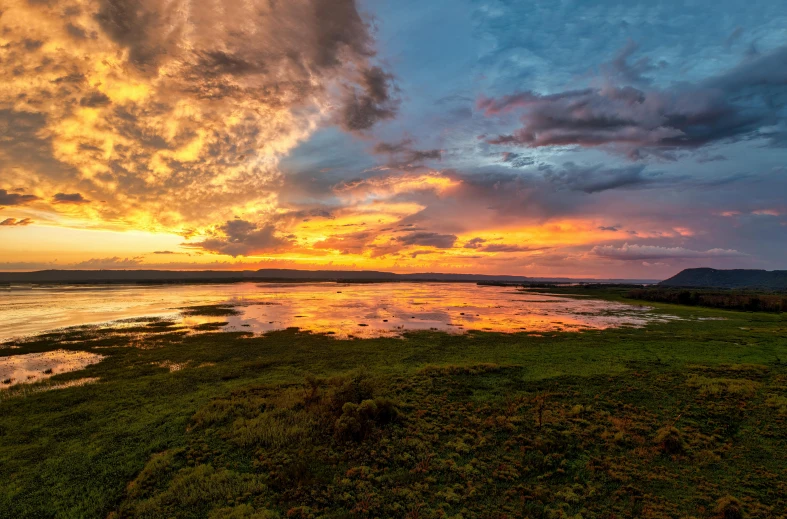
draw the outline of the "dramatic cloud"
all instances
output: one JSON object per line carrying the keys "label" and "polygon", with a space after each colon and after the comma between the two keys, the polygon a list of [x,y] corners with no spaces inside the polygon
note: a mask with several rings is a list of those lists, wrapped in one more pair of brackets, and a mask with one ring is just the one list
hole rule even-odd
{"label": "dramatic cloud", "polygon": [[[375,63],[375,47],[368,23],[361,17],[355,0],[300,0],[284,2],[257,0],[219,4],[210,0],[117,0],[38,2],[8,0],[2,9],[3,43],[0,47],[0,144],[0,167],[16,167],[24,188],[34,192],[83,193],[90,199],[108,202],[81,208],[94,219],[155,230],[180,230],[192,226],[203,227],[236,214],[267,214],[275,210],[281,178],[277,162],[319,126],[334,121],[351,131],[365,131],[381,120],[393,118],[398,107],[392,76]],[[36,197],[0,191],[0,205],[19,205]]]}
{"label": "dramatic cloud", "polygon": [[537,276],[666,277],[682,266],[784,268],[787,226],[785,151],[787,147],[787,50],[778,5],[763,4],[754,9],[726,3],[639,2],[541,3],[536,10],[524,2],[435,1],[426,3],[364,2],[357,0],[138,0],[3,0],[0,21],[0,221],[6,220],[0,246],[0,263],[28,269],[36,265],[74,265],[90,258],[92,267],[173,268],[215,264],[219,268],[278,267],[505,273]]}
{"label": "dramatic cloud", "polygon": [[732,258],[745,256],[746,255],[735,250],[723,249],[717,248],[704,251],[691,250],[679,247],[664,247],[648,245],[630,245],[627,243],[619,247],[615,247],[610,245],[604,246],[596,246],[590,251],[593,255],[609,259],[628,261],[632,260],[636,261],[647,260],[672,259],[689,259]]}
{"label": "dramatic cloud", "polygon": [[207,251],[236,257],[240,255],[246,256],[274,251],[291,242],[276,235],[276,229],[270,224],[260,225],[240,219],[235,219],[227,222],[217,228],[217,237],[207,239],[201,242],[186,245],[191,247],[200,248]]}
{"label": "dramatic cloud", "polygon": [[0,222],[0,226],[26,226],[35,223],[29,218],[25,218],[18,220],[14,218],[6,218]]}
{"label": "dramatic cloud", "polygon": [[324,240],[316,242],[313,246],[318,249],[330,249],[339,251],[343,254],[361,254],[368,249],[371,243],[375,238],[375,234],[366,230],[361,232],[334,235]]}
{"label": "dramatic cloud", "polygon": [[528,156],[522,156],[521,154],[513,152],[504,152],[501,154],[502,162],[509,164],[515,168],[521,168],[533,165],[535,162],[535,158]]}
{"label": "dramatic cloud", "polygon": [[344,107],[341,114],[341,122],[344,128],[350,131],[361,131],[369,129],[379,121],[394,118],[399,104],[398,100],[392,97],[392,84],[393,76],[385,72],[379,67],[371,67],[363,72],[359,87],[351,87],[345,97],[344,102]]}
{"label": "dramatic cloud", "polygon": [[[737,140],[764,135],[765,129],[785,119],[784,109],[786,101],[782,94],[787,85],[787,45],[765,55],[754,58],[726,73],[697,84],[683,84],[665,90],[645,89],[609,84],[599,88],[568,91],[550,95],[523,92],[495,99],[480,98],[477,106],[489,116],[521,109],[522,129],[488,140],[493,144],[519,145],[532,148],[573,145],[588,147],[606,146],[624,152],[632,158],[639,158],[645,153],[662,153],[683,149],[692,149],[725,140]],[[642,83],[641,73],[651,68],[649,62],[640,60],[632,69],[627,60],[635,48],[630,47],[610,66],[616,78],[631,83]]]}
{"label": "dramatic cloud", "polygon": [[544,177],[555,186],[588,193],[595,193],[612,189],[640,187],[659,182],[661,174],[656,173],[645,174],[645,166],[637,166],[615,169],[605,169],[600,165],[588,167],[578,167],[572,163],[567,163],[565,169],[557,171],[548,171]]}
{"label": "dramatic cloud", "polygon": [[374,151],[377,154],[387,154],[390,158],[390,165],[394,167],[404,167],[429,160],[440,160],[442,153],[440,149],[420,150],[412,148],[414,143],[412,139],[405,139],[401,141],[392,143],[380,142],[375,146]]}
{"label": "dramatic cloud", "polygon": [[0,206],[10,206],[21,205],[30,202],[35,201],[40,199],[36,196],[10,192],[4,189],[0,189]]}
{"label": "dramatic cloud", "polygon": [[452,248],[457,239],[457,235],[447,234],[441,234],[433,232],[415,232],[396,238],[396,240],[403,245],[429,246],[442,249]]}
{"label": "dramatic cloud", "polygon": [[79,193],[56,193],[53,198],[53,203],[58,204],[62,203],[71,204],[86,204],[91,201],[86,199]]}
{"label": "dramatic cloud", "polygon": [[465,243],[463,247],[465,248],[472,249],[476,249],[482,246],[482,244],[488,241],[484,239],[479,237],[476,237],[469,240]]}

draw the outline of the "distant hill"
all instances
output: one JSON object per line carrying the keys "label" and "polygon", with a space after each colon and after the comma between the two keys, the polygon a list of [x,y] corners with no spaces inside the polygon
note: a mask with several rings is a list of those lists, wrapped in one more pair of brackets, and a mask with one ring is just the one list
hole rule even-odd
{"label": "distant hill", "polygon": [[[555,282],[568,282],[581,281],[567,278],[537,278],[522,276],[437,273],[423,273],[401,274],[379,271],[308,270],[286,269],[261,269],[256,271],[249,270],[239,271],[218,271],[212,270],[198,271],[136,270],[47,270],[32,272],[0,272],[0,283],[47,284],[114,283],[193,283],[255,281],[278,281],[282,282],[313,281],[371,282],[400,281],[487,282],[517,283],[546,281]],[[615,282],[624,280],[580,280]]]}
{"label": "distant hill", "polygon": [[672,277],[659,283],[660,286],[673,287],[720,288],[756,288],[776,290],[787,290],[787,271],[772,271],[748,269],[719,270],[710,268],[693,268],[684,270]]}

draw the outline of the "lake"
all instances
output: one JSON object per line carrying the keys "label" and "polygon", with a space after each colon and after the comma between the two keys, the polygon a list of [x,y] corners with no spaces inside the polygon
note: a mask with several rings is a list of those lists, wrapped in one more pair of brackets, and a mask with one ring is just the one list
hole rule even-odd
{"label": "lake", "polygon": [[[219,329],[260,333],[293,327],[315,332],[332,333],[339,337],[365,337],[395,336],[407,331],[436,330],[458,333],[474,330],[505,332],[525,332],[572,331],[623,326],[643,326],[649,322],[664,321],[668,316],[653,313],[648,306],[623,304],[581,297],[561,297],[519,290],[513,287],[483,286],[466,283],[349,283],[269,283],[248,282],[231,284],[159,285],[115,285],[27,287],[12,287],[0,291],[0,341],[78,325],[111,323],[118,320],[148,316],[174,319],[189,327],[211,322],[225,323]],[[236,307],[237,315],[212,317],[183,315],[180,311],[188,306],[226,304]]]}

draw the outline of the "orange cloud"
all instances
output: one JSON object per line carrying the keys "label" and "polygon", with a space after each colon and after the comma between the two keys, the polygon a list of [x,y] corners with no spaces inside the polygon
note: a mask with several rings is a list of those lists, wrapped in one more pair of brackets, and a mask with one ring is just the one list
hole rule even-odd
{"label": "orange cloud", "polygon": [[[79,208],[51,209],[62,225],[75,225],[78,217],[102,225],[161,231],[179,231],[188,228],[201,232],[235,214],[254,215],[259,222],[278,211],[279,160],[323,123],[334,122],[351,131],[364,132],[378,121],[392,117],[397,110],[391,75],[372,63],[375,43],[353,0],[280,2],[261,0],[220,5],[207,0],[93,2],[86,0],[65,0],[53,3],[9,0],[3,4],[3,33],[0,37],[0,108],[14,121],[7,125],[13,142],[0,151],[0,161],[23,169],[19,185],[0,188],[23,187],[37,195],[13,195],[19,200],[79,192],[87,199],[105,202]],[[80,203],[55,196],[54,203]]]}

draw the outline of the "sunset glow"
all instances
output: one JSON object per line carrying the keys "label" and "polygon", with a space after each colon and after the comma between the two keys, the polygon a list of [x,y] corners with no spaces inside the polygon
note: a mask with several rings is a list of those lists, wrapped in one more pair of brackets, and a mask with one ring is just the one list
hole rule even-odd
{"label": "sunset glow", "polygon": [[[494,273],[536,276],[662,278],[689,266],[784,269],[787,234],[786,111],[787,19],[776,4],[730,17],[732,6],[716,19],[702,6],[684,7],[683,17],[669,17],[672,7],[665,1],[646,10],[624,7],[612,17],[581,2],[561,13],[505,2],[382,3],[356,0],[269,2],[74,0],[42,2],[6,0],[0,20],[0,270],[18,271],[59,268],[249,269],[279,267]],[[588,45],[586,31],[606,34]],[[693,31],[699,19],[708,30]]]}

